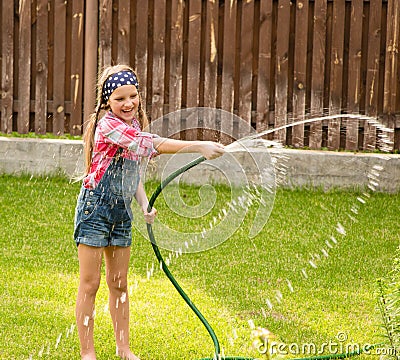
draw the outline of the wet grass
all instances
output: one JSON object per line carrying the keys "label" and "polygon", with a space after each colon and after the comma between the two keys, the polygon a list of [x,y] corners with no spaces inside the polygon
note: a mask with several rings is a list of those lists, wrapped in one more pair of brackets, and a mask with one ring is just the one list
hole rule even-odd
{"label": "wet grass", "polygon": [[[371,193],[369,199],[359,192],[335,191],[279,190],[269,221],[261,233],[251,240],[247,236],[255,208],[248,212],[247,219],[229,239],[213,249],[199,253],[170,257],[169,251],[163,250],[163,256],[172,258],[170,267],[180,283],[213,327],[227,355],[262,356],[251,348],[251,324],[267,328],[275,333],[287,344],[315,344],[319,351],[324,343],[336,344],[337,352],[349,345],[382,342],[379,313],[376,308],[376,279],[386,275],[391,268],[394,252],[400,242],[398,222],[399,194]],[[45,178],[17,177],[2,175],[0,180],[1,217],[0,286],[0,359],[79,359],[78,341],[74,321],[74,305],[78,279],[77,249],[72,239],[74,207],[80,184],[71,184],[64,178]],[[143,359],[196,359],[213,356],[212,342],[205,330],[159,269],[149,242],[139,231],[135,231],[130,271],[131,339],[134,351]],[[107,306],[107,288],[103,279],[96,304],[96,341],[99,360],[116,358],[112,328]],[[172,216],[161,198],[157,203],[159,218],[173,228],[184,230],[197,224],[179,216]],[[199,202],[198,187],[185,187],[180,193],[189,206]],[[218,187],[216,203],[221,205],[230,194],[223,187]],[[157,185],[147,184],[148,193]],[[338,336],[346,336],[346,341],[339,342]],[[153,265],[155,272],[149,277],[149,270]],[[365,204],[359,201],[360,196],[366,200]]]}

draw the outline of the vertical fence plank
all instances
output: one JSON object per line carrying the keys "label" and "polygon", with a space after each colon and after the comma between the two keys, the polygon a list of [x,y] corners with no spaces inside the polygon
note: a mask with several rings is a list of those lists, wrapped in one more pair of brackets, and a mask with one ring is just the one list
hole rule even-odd
{"label": "vertical fence plank", "polygon": [[204,106],[214,108],[216,107],[217,91],[217,74],[218,54],[217,49],[219,48],[218,39],[218,33],[219,29],[218,24],[218,19],[219,11],[218,4],[213,0],[208,0],[207,3],[206,13],[207,15],[206,19],[205,40],[205,63],[204,86]]}
{"label": "vertical fence plank", "polygon": [[[217,70],[220,47],[219,46],[219,38],[218,34],[219,30],[219,7],[218,2],[211,0],[207,0],[205,12],[206,17],[205,22],[204,60],[204,75],[203,102],[204,107],[217,108],[217,89],[218,83],[217,74]],[[214,130],[221,130],[221,119],[217,116],[209,116],[210,112],[205,112],[205,115],[202,120],[203,130],[201,136],[202,139],[211,139],[215,141],[220,139],[219,131]]]}
{"label": "vertical fence plank", "polygon": [[96,85],[96,79],[98,60],[97,54],[98,48],[98,38],[91,35],[98,33],[98,1],[87,1],[85,4],[85,33],[84,46],[85,50],[84,73],[84,122],[88,119],[90,114],[94,112],[96,100],[96,94],[94,90]]}
{"label": "vertical fence plank", "polygon": [[117,63],[124,64],[129,64],[129,60],[130,56],[129,57],[130,45],[129,43],[130,39],[130,0],[118,0],[118,36],[117,59]]}
{"label": "vertical fence plank", "polygon": [[[200,80],[201,38],[202,32],[201,34],[202,3],[196,0],[191,0],[186,3],[189,3],[187,42],[187,55],[186,72],[184,75],[186,79],[186,92],[185,107],[190,108],[199,106],[200,94]],[[185,130],[185,138],[188,140],[194,140],[198,138],[198,130],[189,130],[191,129],[199,127],[199,118],[192,117],[189,119],[182,119],[181,130]],[[200,113],[196,113],[197,116]]]}
{"label": "vertical fence plank", "polygon": [[[236,22],[237,14],[237,0],[232,0],[223,4],[223,26],[223,30],[222,58],[222,70],[220,94],[221,94],[221,108],[229,113],[233,114],[234,110],[235,69],[236,47],[236,38],[237,26]],[[229,116],[224,116],[224,120],[221,124],[221,141],[224,143],[229,143],[233,137],[235,138],[234,133],[237,129],[235,118],[232,114],[232,121],[230,121]]]}
{"label": "vertical fence plank", "polygon": [[152,81],[152,103],[151,116],[152,120],[156,120],[163,115],[164,94],[165,74],[165,39],[166,5],[165,0],[157,0],[157,7],[154,12],[154,23],[153,27],[154,31],[153,42],[153,59],[152,70],[153,74]]}
{"label": "vertical fence plank", "polygon": [[65,37],[66,33],[66,4],[64,0],[55,0],[54,16],[55,18],[54,22],[55,26],[54,31],[54,61],[53,68],[54,66],[53,81],[53,133],[56,135],[62,135],[64,132],[65,108],[65,65],[66,41]]}
{"label": "vertical fence plank", "polygon": [[46,133],[47,107],[47,88],[48,66],[48,0],[38,0],[36,9],[37,13],[36,49],[36,62],[35,107],[35,133],[40,134]]}
{"label": "vertical fence plank", "polygon": [[148,58],[148,12],[149,10],[148,5],[148,1],[138,1],[136,8],[136,45],[137,43],[135,54],[136,58],[135,62],[136,68],[140,82],[140,93],[142,97],[145,104],[147,103],[147,85],[146,81],[148,76],[147,70]]}
{"label": "vertical fence plank", "polygon": [[112,64],[112,0],[101,0],[99,6],[99,57],[100,55],[99,64],[100,68],[103,68]]}
{"label": "vertical fence plank", "polygon": [[[365,101],[365,113],[371,116],[377,116],[378,104],[379,71],[380,63],[381,24],[381,18],[382,4],[381,0],[371,0],[369,6],[368,47],[367,61]],[[376,128],[372,125],[368,123],[364,123],[364,150],[374,150],[376,142]]]}
{"label": "vertical fence plank", "polygon": [[[312,66],[311,99],[311,116],[317,116],[323,114],[324,84],[325,62],[326,40],[326,24],[327,4],[327,0],[315,0],[314,9],[314,15],[313,19],[314,23],[313,34],[313,45]],[[321,121],[317,123],[311,123],[310,128],[310,135],[309,146],[313,149],[317,149],[321,147],[322,141],[322,126]]]}
{"label": "vertical fence plank", "polygon": [[190,0],[189,9],[188,40],[187,67],[186,79],[187,77],[187,92],[186,107],[194,107],[198,106],[199,102],[200,71],[200,51],[201,29],[201,2],[194,0]]}
{"label": "vertical fence plank", "polygon": [[239,116],[248,123],[251,124],[252,94],[252,66],[253,60],[252,56],[253,42],[254,14],[254,0],[250,0],[242,3],[241,22],[240,47],[240,64],[238,98],[239,96]]}
{"label": "vertical fence plank", "polygon": [[175,111],[181,108],[182,88],[182,72],[183,50],[183,24],[184,4],[182,0],[172,1],[171,8],[171,39],[170,70],[169,93],[169,112]]}
{"label": "vertical fence plank", "polygon": [[[331,63],[329,105],[329,114],[340,114],[342,107],[342,91],[343,67],[344,45],[345,17],[345,0],[338,0],[333,3],[332,30],[331,32],[332,36]],[[340,148],[340,138],[341,120],[340,119],[335,119],[329,120],[328,131],[328,149],[332,150]]]}
{"label": "vertical fence plank", "polygon": [[270,92],[271,84],[271,44],[272,22],[272,8],[273,0],[268,0],[260,2],[260,16],[259,20],[260,24],[259,31],[259,43],[258,66],[257,89],[257,108],[256,129],[261,132],[267,128],[269,120]]}
{"label": "vertical fence plank", "polygon": [[6,1],[1,3],[2,8],[1,19],[1,40],[2,38],[1,55],[2,60],[1,63],[1,105],[0,109],[1,115],[1,122],[0,131],[7,133],[13,132],[12,131],[13,101],[14,93],[13,95],[14,80],[13,82],[14,72],[14,5],[13,1]]}
{"label": "vertical fence plank", "polygon": [[[305,119],[306,102],[307,64],[308,28],[309,1],[307,0],[306,1],[298,3],[296,7],[296,21],[295,32],[296,36],[295,47],[294,76],[293,99],[293,121],[300,121]],[[304,124],[293,126],[292,139],[292,145],[295,147],[304,147]]]}
{"label": "vertical fence plank", "polygon": [[[347,86],[346,107],[347,113],[359,113],[360,109],[360,91],[361,83],[362,37],[362,21],[359,20],[363,18],[363,1],[352,1],[351,5],[350,20],[350,30],[348,50],[348,69]],[[348,119],[346,122],[346,150],[350,150],[354,151],[358,149],[358,130],[359,126],[358,121]]]}
{"label": "vertical fence plank", "polygon": [[366,77],[365,108],[366,114],[373,116],[377,116],[378,106],[378,95],[379,77],[380,55],[381,31],[381,20],[382,4],[381,0],[370,0],[369,8],[368,45],[367,64]]}
{"label": "vertical fence plank", "polygon": [[235,50],[236,28],[237,0],[224,2],[224,19],[223,52],[221,99],[222,109],[229,112],[233,112],[234,84],[235,58],[236,48]]}
{"label": "vertical fence plank", "polygon": [[398,0],[388,0],[387,31],[387,43],[385,58],[385,77],[384,81],[385,85],[385,90],[383,108],[383,112],[385,116],[385,126],[393,130],[393,133],[384,134],[389,136],[388,140],[395,144],[394,130],[396,106],[396,96],[398,96],[397,91],[400,88],[399,83],[399,53],[400,21],[400,5]]}
{"label": "vertical fence plank", "polygon": [[31,1],[25,0],[20,0],[19,5],[19,59],[18,63],[19,69],[18,76],[19,74],[18,85],[18,97],[19,103],[17,128],[19,133],[28,133],[29,129],[30,103],[31,65]]}
{"label": "vertical fence plank", "polygon": [[83,51],[84,35],[83,31],[84,23],[83,24],[84,16],[84,5],[82,1],[75,0],[72,5],[72,43],[71,76],[71,101],[72,105],[71,107],[70,130],[71,135],[79,135],[82,131],[82,99],[83,77]]}
{"label": "vertical fence plank", "polygon": [[388,0],[387,30],[386,28],[387,35],[385,61],[385,82],[384,105],[384,113],[391,114],[395,112],[396,98],[396,93],[398,80],[397,75],[399,61],[398,56],[399,58],[400,11],[400,4],[398,0]]}
{"label": "vertical fence plank", "polygon": [[[290,5],[290,0],[279,0],[277,20],[277,33],[276,56],[276,74],[275,81],[276,85],[275,92],[275,127],[277,128],[285,125],[287,121],[287,111],[288,89],[288,71],[289,55]],[[278,141],[285,142],[286,138],[286,129],[283,129],[276,132],[274,136]]]}

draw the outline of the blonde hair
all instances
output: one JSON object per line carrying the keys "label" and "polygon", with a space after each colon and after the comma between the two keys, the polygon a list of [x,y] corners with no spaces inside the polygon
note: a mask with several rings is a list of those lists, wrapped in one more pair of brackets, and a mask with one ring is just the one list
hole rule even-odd
{"label": "blonde hair", "polygon": [[[133,72],[137,76],[136,72],[128,65],[118,64],[120,65],[109,66],[105,67],[99,75],[96,88],[97,92],[95,112],[91,114],[89,118],[86,122],[83,137],[84,145],[85,167],[85,176],[89,173],[92,160],[95,133],[100,114],[104,111],[108,111],[109,107],[108,103],[105,103],[102,97],[102,91],[103,85],[110,75],[125,70]],[[149,122],[143,107],[143,102],[139,91],[138,120],[142,129],[148,128]]]}

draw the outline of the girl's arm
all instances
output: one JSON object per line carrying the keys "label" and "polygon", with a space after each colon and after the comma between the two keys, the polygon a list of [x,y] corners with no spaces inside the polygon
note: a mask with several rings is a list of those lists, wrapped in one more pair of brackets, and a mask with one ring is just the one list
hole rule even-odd
{"label": "girl's arm", "polygon": [[144,220],[145,218],[146,223],[152,224],[154,221],[155,217],[157,214],[157,210],[153,207],[150,213],[146,210],[148,210],[148,204],[149,202],[142,183],[140,179],[138,186],[135,196],[135,198],[137,202],[141,208],[144,215]]}
{"label": "girl's arm", "polygon": [[159,137],[157,138],[153,138],[153,142],[154,146],[159,153],[166,153],[168,154],[181,152],[182,153],[198,153],[202,154],[205,158],[209,160],[214,159],[224,154],[225,150],[223,145],[215,142],[209,141],[187,141],[164,138]]}
{"label": "girl's arm", "polygon": [[154,156],[154,147],[160,153],[166,153],[168,154],[180,152],[191,153],[199,153],[209,160],[214,159],[222,155],[225,151],[223,145],[212,141],[185,141],[159,137],[149,133],[140,132],[108,113],[101,121],[98,127],[108,141],[135,152],[140,156]]}

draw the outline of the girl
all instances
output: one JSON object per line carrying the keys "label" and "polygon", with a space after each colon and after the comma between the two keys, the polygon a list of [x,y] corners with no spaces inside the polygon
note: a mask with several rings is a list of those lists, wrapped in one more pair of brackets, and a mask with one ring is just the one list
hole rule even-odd
{"label": "girl", "polygon": [[133,196],[141,208],[146,222],[152,223],[157,213],[154,208],[148,213],[148,200],[139,177],[139,165],[141,157],[152,157],[160,153],[198,152],[208,159],[219,157],[224,153],[224,146],[215,142],[197,141],[183,141],[163,138],[141,131],[149,124],[140,97],[137,75],[129,66],[117,65],[105,69],[99,78],[96,112],[90,118],[84,134],[84,145],[86,172],[76,208],[74,236],[78,249],[80,280],[76,304],[76,319],[81,349],[81,358],[87,360],[96,359],[93,336],[95,299],[100,282],[102,258],[104,254],[106,269],[106,279],[109,290],[109,308],[113,324],[118,356],[123,359],[136,360],[140,359],[131,352],[129,344],[129,306],[127,276],[130,256],[131,236],[131,201]]}

